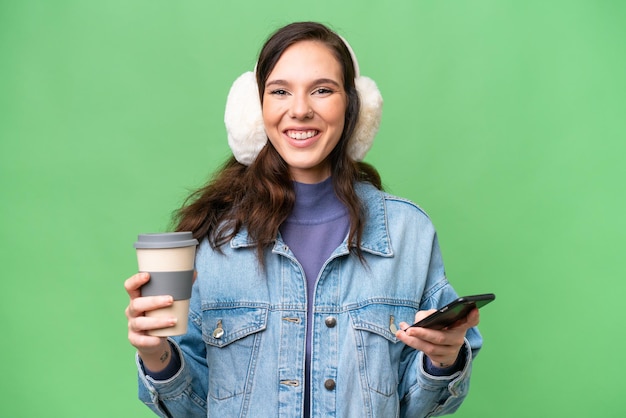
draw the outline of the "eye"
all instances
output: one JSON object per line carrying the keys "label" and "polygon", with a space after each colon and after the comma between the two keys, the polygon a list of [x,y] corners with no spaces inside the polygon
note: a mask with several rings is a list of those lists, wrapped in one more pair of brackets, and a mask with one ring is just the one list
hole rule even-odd
{"label": "eye", "polygon": [[316,89],[313,91],[313,94],[320,95],[326,95],[330,94],[334,92],[333,90],[325,87],[321,87]]}
{"label": "eye", "polygon": [[277,89],[270,91],[270,94],[273,95],[282,96],[287,95],[287,91],[283,89]]}

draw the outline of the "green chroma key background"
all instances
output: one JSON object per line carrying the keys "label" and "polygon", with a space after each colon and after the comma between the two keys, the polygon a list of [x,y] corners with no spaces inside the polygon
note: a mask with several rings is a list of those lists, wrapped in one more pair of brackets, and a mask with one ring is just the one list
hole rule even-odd
{"label": "green chroma key background", "polygon": [[124,279],[137,270],[133,244],[138,233],[167,230],[171,214],[192,188],[201,185],[229,154],[222,114],[228,89],[238,75],[253,68],[261,43],[273,29],[294,20],[317,20],[329,24],[352,42],[363,73],[377,81],[385,100],[383,123],[367,161],[379,168],[388,191],[415,200],[430,214],[438,230],[449,278],[461,294],[495,292],[498,300],[482,310],[481,330],[487,343],[474,365],[471,393],[456,417],[619,417],[626,411],[623,376],[625,278],[626,86],[626,1],[527,0],[267,1],[56,0],[0,1],[0,197],[3,341],[1,345],[0,417],[148,417],[152,414],[136,398],[134,351],[126,339]]}

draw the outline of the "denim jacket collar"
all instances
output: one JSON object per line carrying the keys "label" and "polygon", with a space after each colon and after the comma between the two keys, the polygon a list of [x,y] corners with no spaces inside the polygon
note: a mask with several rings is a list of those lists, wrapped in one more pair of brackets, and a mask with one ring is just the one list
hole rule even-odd
{"label": "denim jacket collar", "polygon": [[[393,250],[391,246],[388,228],[388,218],[386,210],[385,198],[385,194],[377,189],[369,183],[357,183],[355,186],[356,193],[363,203],[363,207],[368,209],[365,215],[365,224],[361,244],[361,249],[372,254],[384,257],[389,257],[393,256]],[[231,248],[241,248],[254,246],[255,242],[249,237],[247,229],[243,228],[232,239],[230,243]],[[339,252],[344,254],[348,253],[347,238],[344,241],[337,249],[335,253]],[[276,245],[283,245],[279,236]]]}

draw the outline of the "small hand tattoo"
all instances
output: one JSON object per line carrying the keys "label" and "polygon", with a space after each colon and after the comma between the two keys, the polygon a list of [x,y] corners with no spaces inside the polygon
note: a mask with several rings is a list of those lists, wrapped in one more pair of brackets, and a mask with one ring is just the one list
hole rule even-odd
{"label": "small hand tattoo", "polygon": [[163,363],[167,360],[169,356],[169,352],[167,351],[165,351],[160,358],[161,362]]}

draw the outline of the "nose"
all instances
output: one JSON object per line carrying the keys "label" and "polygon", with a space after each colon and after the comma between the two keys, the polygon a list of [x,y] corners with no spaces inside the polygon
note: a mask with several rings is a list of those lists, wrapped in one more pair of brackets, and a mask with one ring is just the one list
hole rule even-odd
{"label": "nose", "polygon": [[308,95],[303,94],[293,95],[290,108],[289,115],[292,118],[300,120],[310,118],[313,116],[313,110],[309,101]]}

